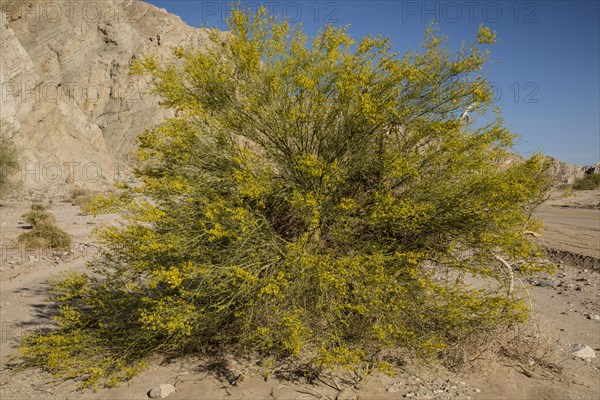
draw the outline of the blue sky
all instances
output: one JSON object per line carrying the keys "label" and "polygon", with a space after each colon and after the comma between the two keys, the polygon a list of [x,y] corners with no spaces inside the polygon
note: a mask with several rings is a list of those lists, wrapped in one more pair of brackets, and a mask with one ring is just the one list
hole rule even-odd
{"label": "blue sky", "polygon": [[[397,52],[417,48],[427,25],[434,19],[438,22],[442,33],[448,35],[452,46],[460,46],[461,41],[475,38],[479,24],[484,23],[497,32],[500,42],[492,47],[491,63],[487,76],[497,89],[497,102],[509,127],[522,138],[515,150],[526,156],[537,150],[567,162],[586,165],[600,161],[600,1],[487,1],[465,0],[454,1],[352,0],[330,1],[274,1],[243,1],[241,5],[256,8],[263,3],[274,15],[302,23],[306,32],[311,35],[327,24],[350,25],[349,34],[356,39],[368,35],[390,36]],[[195,27],[208,26],[225,29],[224,21],[230,13],[231,1],[173,0],[150,0],[148,2],[180,16],[188,24]]]}

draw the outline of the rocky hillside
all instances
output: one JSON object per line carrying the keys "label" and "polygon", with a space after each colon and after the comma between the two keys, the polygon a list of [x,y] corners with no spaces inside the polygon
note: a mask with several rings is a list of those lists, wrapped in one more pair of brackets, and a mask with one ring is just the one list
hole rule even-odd
{"label": "rocky hillside", "polygon": [[600,173],[600,162],[590,166],[581,166],[567,163],[554,159],[551,165],[550,169],[552,173],[556,176],[556,182],[555,180],[557,186],[569,185],[575,182],[576,179],[581,177],[587,173]]}
{"label": "rocky hillside", "polygon": [[156,97],[146,93],[149,84],[146,78],[128,75],[130,64],[137,58],[147,54],[156,54],[161,58],[170,57],[170,46],[205,46],[209,40],[206,30],[189,27],[178,17],[144,2],[133,0],[119,0],[94,2],[59,0],[51,2],[41,1],[3,2],[0,16],[1,90],[0,117],[14,127],[18,132],[15,138],[23,153],[20,177],[26,188],[71,183],[83,186],[100,186],[112,182],[127,162],[127,156],[135,142],[136,135],[169,115],[169,111],[160,108]]}

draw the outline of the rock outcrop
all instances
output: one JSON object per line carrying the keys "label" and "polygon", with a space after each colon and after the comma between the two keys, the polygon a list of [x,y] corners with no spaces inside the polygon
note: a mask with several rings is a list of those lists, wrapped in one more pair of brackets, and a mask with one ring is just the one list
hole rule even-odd
{"label": "rock outcrop", "polygon": [[600,173],[600,163],[597,163],[591,166],[581,166],[567,163],[554,159],[550,167],[550,172],[557,177],[555,182],[556,186],[570,185],[587,173]]}
{"label": "rock outcrop", "polygon": [[0,17],[0,47],[1,51],[0,78],[1,96],[0,117],[19,131],[14,138],[22,151],[22,162],[17,176],[26,188],[69,183],[85,187],[99,187],[114,182],[127,167],[129,151],[134,147],[137,135],[170,115],[172,111],[161,108],[156,97],[147,93],[149,78],[129,75],[129,69],[134,59],[154,53],[161,59],[170,58],[172,46],[205,47],[209,41],[206,30],[189,27],[178,17],[144,2],[133,0],[121,0],[95,2],[60,0],[54,2],[36,1],[3,2]]}

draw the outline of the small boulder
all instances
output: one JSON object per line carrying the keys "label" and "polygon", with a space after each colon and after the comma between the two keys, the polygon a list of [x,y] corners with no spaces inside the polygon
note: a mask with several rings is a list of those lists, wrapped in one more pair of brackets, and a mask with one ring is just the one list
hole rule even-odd
{"label": "small boulder", "polygon": [[541,279],[537,284],[537,286],[544,287],[553,287],[554,285],[553,281],[550,279]]}
{"label": "small boulder", "polygon": [[592,358],[596,357],[594,350],[589,346],[582,344],[571,344],[565,347],[565,351],[575,356],[585,359]]}
{"label": "small boulder", "polygon": [[587,317],[588,319],[593,320],[600,321],[600,315],[596,314],[588,314]]}
{"label": "small boulder", "polygon": [[169,384],[161,384],[149,390],[148,395],[149,397],[155,399],[160,399],[164,398],[168,396],[176,391],[176,389],[173,385]]}

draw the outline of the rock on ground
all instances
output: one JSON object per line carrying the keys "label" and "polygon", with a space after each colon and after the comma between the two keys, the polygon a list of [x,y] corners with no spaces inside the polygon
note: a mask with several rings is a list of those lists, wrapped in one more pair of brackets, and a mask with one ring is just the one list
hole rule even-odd
{"label": "rock on ground", "polygon": [[582,358],[593,358],[597,357],[594,351],[590,346],[582,344],[571,344],[567,346],[566,346],[565,350],[569,353],[575,356]]}
{"label": "rock on ground", "polygon": [[160,384],[160,385],[156,387],[151,389],[148,393],[149,397],[154,399],[155,398],[160,399],[164,398],[168,396],[176,391],[176,389],[173,385],[169,384]]}

